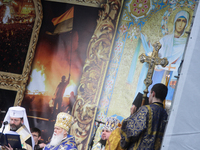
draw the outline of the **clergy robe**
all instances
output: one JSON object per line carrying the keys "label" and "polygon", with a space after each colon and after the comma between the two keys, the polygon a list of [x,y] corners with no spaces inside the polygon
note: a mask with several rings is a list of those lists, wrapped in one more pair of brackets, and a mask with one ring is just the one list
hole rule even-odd
{"label": "clergy robe", "polygon": [[[34,150],[33,149],[31,145],[33,145],[34,141],[32,141],[31,136],[31,135],[28,131],[28,130],[25,126],[24,124],[23,126],[22,126],[16,131],[20,136],[21,143],[22,145],[22,149],[30,150]],[[8,133],[10,130],[10,124],[9,124],[5,126],[4,133]],[[0,145],[0,150],[3,149]],[[1,127],[0,132],[2,132],[2,128]]]}
{"label": "clergy robe", "polygon": [[108,150],[123,150],[120,145],[120,141],[121,137],[120,134],[121,128],[117,127],[119,128],[117,128],[113,131],[112,132],[107,141],[106,140],[106,144],[105,149]]}
{"label": "clergy robe", "polygon": [[150,105],[145,105],[140,107],[139,110],[129,117],[123,121],[121,131],[121,147],[128,150],[159,150],[161,145],[162,140],[166,124],[167,118],[168,116],[161,103],[154,103]]}
{"label": "clergy robe", "polygon": [[50,145],[50,143],[46,145],[43,149],[44,150],[77,150],[76,143],[75,142],[75,138],[71,135],[67,135],[67,137],[63,139],[60,143],[61,144],[59,144],[55,146]]}

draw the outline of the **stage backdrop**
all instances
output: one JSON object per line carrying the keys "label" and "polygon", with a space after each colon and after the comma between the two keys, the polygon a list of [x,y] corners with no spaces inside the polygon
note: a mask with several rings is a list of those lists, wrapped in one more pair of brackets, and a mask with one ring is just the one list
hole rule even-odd
{"label": "stage backdrop", "polygon": [[[26,107],[30,122],[32,127],[38,127],[42,130],[44,141],[48,142],[53,132],[53,126],[55,119],[57,113],[61,111],[69,112],[77,119],[73,125],[70,133],[74,135],[79,149],[87,149],[89,140],[91,139],[92,131],[95,119],[104,122],[107,116],[129,117],[130,113],[130,108],[135,96],[139,92],[143,93],[144,88],[144,81],[148,68],[146,63],[143,64],[139,62],[138,56],[143,53],[150,55],[152,51],[152,46],[154,42],[159,41],[163,44],[159,55],[161,58],[166,57],[169,61],[169,65],[165,68],[158,66],[156,67],[153,78],[153,84],[160,82],[168,85],[169,91],[166,100],[172,101],[177,81],[175,77],[179,75],[179,70],[187,41],[187,36],[186,31],[190,31],[192,16],[197,1],[155,1],[147,0],[143,1],[125,0],[123,5],[123,1],[115,0],[111,0],[104,4],[102,9],[80,5],[50,1],[43,1],[44,16],[43,21],[31,74],[22,106]],[[185,17],[185,26],[178,30],[178,17]],[[121,5],[123,8],[119,24],[118,21]],[[182,30],[182,34],[177,36],[175,31]],[[101,131],[99,129],[96,135],[98,140]],[[115,38],[115,30],[118,24],[117,33]]]}
{"label": "stage backdrop", "polygon": [[70,1],[61,2],[57,1],[42,1],[43,11],[43,19],[30,76],[23,101],[22,102],[22,106],[26,108],[30,125],[30,127],[37,127],[42,130],[42,137],[45,143],[48,143],[52,135],[56,116],[61,111],[67,112],[73,115],[75,120],[70,133],[75,136],[78,149],[83,150],[87,149],[96,114],[98,104],[108,65],[114,40],[116,29],[122,4],[120,0],[111,0],[100,5],[99,1],[76,2]]}
{"label": "stage backdrop", "polygon": [[[56,2],[55,2],[44,1],[42,4],[44,17],[43,18],[42,26],[40,32],[30,77],[24,99],[22,104],[26,109],[29,117],[31,126],[39,127],[45,134],[45,143],[53,132],[53,127],[56,115],[62,111],[71,113],[72,107],[75,101],[75,97],[77,94],[77,88],[79,84],[83,66],[86,58],[86,52],[88,43],[92,36],[95,28],[98,15],[98,8]],[[52,101],[58,101],[57,109],[53,104]],[[48,123],[48,126],[45,124]]]}
{"label": "stage backdrop", "polygon": [[[188,38],[188,34],[186,32],[190,31],[193,13],[196,5],[196,1],[155,1],[147,0],[143,1],[129,0],[125,0],[117,32],[107,73],[98,108],[96,119],[105,122],[106,117],[114,115],[121,116],[125,118],[130,115],[130,108],[138,92],[142,93],[145,89],[144,80],[146,78],[148,66],[146,63],[140,63],[139,58],[140,54],[145,53],[145,55],[150,55],[153,49],[152,46],[158,40],[162,45],[159,55],[161,58],[166,57],[170,63],[164,68],[158,65],[155,69],[153,77],[153,83],[148,90],[150,90],[153,84],[161,82],[168,85],[169,91],[166,100],[170,105],[173,98],[174,92],[177,82],[176,76],[179,76],[180,68]],[[175,30],[179,30],[175,27],[177,19],[181,16],[187,20],[184,27],[182,27],[182,34],[178,37],[174,38]],[[96,134],[95,142],[99,141],[102,124]]]}

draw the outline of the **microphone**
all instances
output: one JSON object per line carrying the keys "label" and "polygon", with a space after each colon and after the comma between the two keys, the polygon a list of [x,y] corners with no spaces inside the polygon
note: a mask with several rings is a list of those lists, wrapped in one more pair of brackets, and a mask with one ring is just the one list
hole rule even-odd
{"label": "microphone", "polygon": [[[4,132],[4,129],[5,129],[5,125],[7,125],[8,124],[8,121],[3,122],[3,124],[4,126],[3,126],[2,133]],[[1,139],[1,136],[0,136],[0,139]],[[2,134],[1,134],[2,135]]]}
{"label": "microphone", "polygon": [[4,122],[3,123],[4,126],[8,124],[8,121],[6,121]]}
{"label": "microphone", "polygon": [[100,123],[102,124],[106,124],[104,122],[97,120],[94,121]]}

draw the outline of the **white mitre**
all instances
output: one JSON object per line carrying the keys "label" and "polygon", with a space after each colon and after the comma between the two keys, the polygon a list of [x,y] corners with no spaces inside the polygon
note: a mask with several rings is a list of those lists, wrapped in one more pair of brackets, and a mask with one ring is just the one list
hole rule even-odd
{"label": "white mitre", "polygon": [[11,107],[9,108],[7,113],[3,121],[3,122],[8,121],[9,124],[10,122],[10,117],[17,118],[23,118],[24,125],[25,125],[29,132],[29,134],[30,132],[31,134],[29,125],[26,112],[25,108],[18,106],[13,106],[15,107]]}
{"label": "white mitre", "polygon": [[[15,118],[23,118],[23,125],[25,125],[26,129],[31,136],[33,149],[34,149],[34,144],[35,146],[34,140],[31,133],[29,124],[25,108],[18,106],[14,106],[9,108],[7,113],[3,121],[4,124],[4,122],[8,121],[6,122],[10,123],[10,117]],[[3,125],[2,123],[2,128],[3,126]]]}

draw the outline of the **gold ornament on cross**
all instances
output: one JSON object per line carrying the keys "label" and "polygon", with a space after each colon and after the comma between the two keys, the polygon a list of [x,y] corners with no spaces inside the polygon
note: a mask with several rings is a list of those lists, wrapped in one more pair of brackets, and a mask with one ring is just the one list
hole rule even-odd
{"label": "gold ornament on cross", "polygon": [[168,61],[166,57],[165,57],[161,59],[158,55],[158,53],[162,45],[161,46],[160,42],[155,42],[153,45],[153,51],[151,55],[152,56],[146,56],[143,52],[139,57],[141,63],[147,62],[149,67],[148,66],[148,71],[146,77],[144,81],[144,83],[146,87],[146,89],[144,91],[142,102],[141,106],[144,105],[145,101],[145,99],[147,96],[148,92],[148,88],[152,83],[152,78],[154,71],[155,65],[162,65],[160,66],[164,67],[168,65]]}

